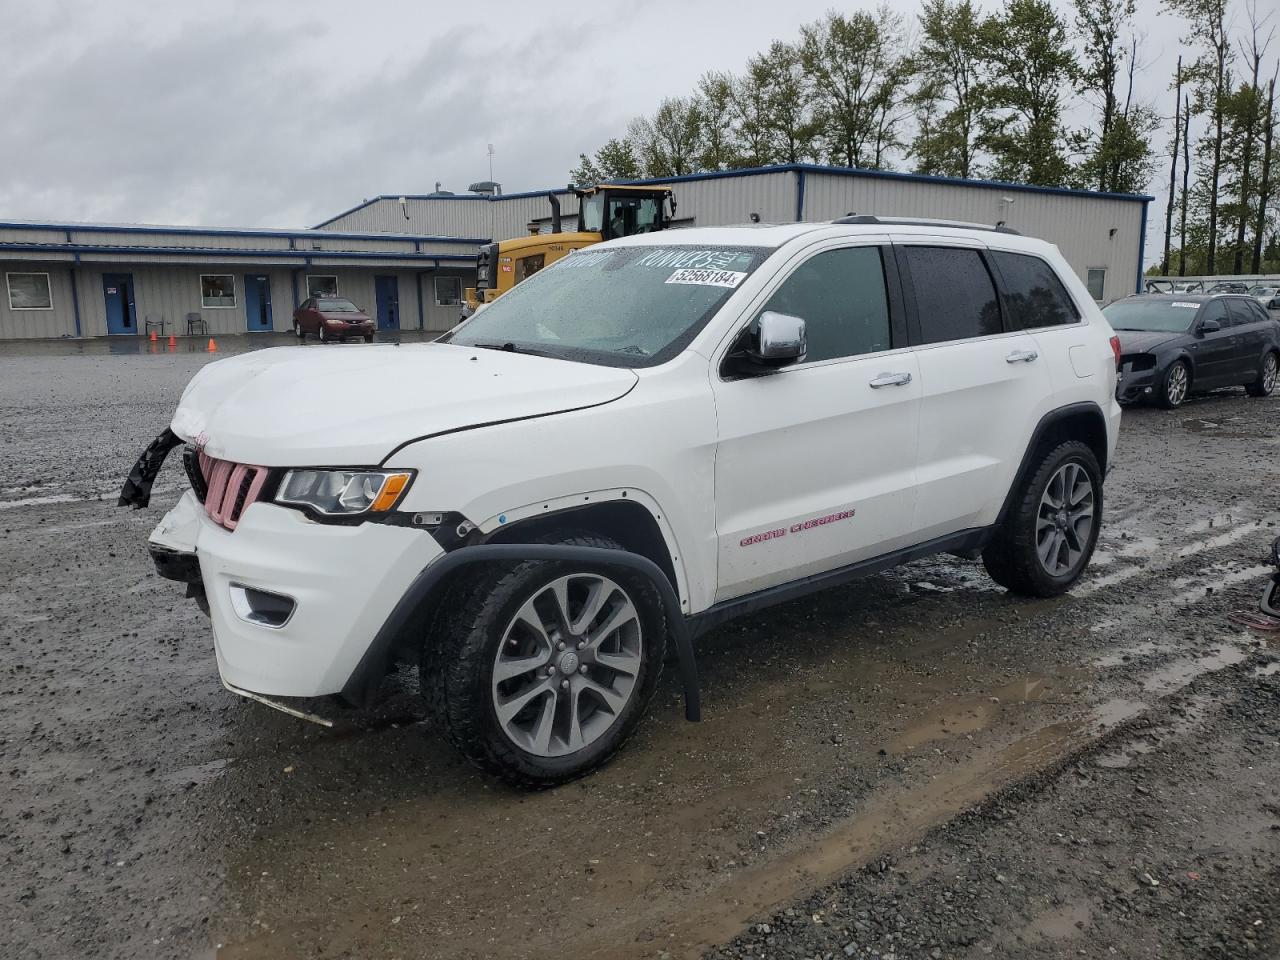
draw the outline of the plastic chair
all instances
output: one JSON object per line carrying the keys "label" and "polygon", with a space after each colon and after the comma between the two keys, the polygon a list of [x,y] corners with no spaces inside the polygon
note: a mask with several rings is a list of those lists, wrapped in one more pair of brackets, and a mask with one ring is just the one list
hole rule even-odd
{"label": "plastic chair", "polygon": [[144,329],[144,335],[149,336],[152,329],[158,329],[160,335],[163,336],[165,328],[165,321],[162,315],[147,314],[145,318]]}
{"label": "plastic chair", "polygon": [[197,312],[191,312],[186,314],[187,336],[193,335],[198,327],[201,334],[207,333],[207,325],[202,315]]}

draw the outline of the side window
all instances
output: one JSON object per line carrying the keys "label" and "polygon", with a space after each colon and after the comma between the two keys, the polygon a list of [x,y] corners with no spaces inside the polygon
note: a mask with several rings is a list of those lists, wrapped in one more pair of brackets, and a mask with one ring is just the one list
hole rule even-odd
{"label": "side window", "polygon": [[907,246],[903,249],[909,265],[923,343],[932,343],[985,336],[1002,332],[1001,316],[994,284],[979,252],[973,249],[939,247]]}
{"label": "side window", "polygon": [[772,296],[763,309],[797,316],[805,320],[808,345],[806,362],[853,356],[890,349],[890,321],[881,251],[879,247],[868,246],[832,250],[817,254],[799,266]]}
{"label": "side window", "polygon": [[1271,318],[1268,309],[1259,302],[1255,300],[1253,301],[1247,301],[1251,311],[1254,315],[1254,322],[1268,322]]}
{"label": "side window", "polygon": [[1197,322],[1202,322],[1206,320],[1215,320],[1224,328],[1230,326],[1231,322],[1224,301],[1220,299],[1216,299],[1211,301],[1203,307]]}
{"label": "side window", "polygon": [[1256,301],[1251,301],[1240,298],[1231,298],[1228,302],[1231,319],[1234,326],[1241,326],[1258,322],[1258,318],[1250,308],[1254,306],[1259,306]]}
{"label": "side window", "polygon": [[1052,268],[1044,261],[1035,256],[993,251],[992,255],[1003,283],[1006,309],[1013,329],[1030,329],[1075,323],[1080,319],[1079,313]]}

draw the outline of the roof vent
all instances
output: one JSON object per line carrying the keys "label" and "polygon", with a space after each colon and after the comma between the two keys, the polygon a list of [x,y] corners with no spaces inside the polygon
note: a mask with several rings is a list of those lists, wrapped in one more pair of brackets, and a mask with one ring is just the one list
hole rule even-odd
{"label": "roof vent", "polygon": [[500,196],[502,191],[501,184],[491,180],[487,181],[482,181],[471,184],[467,189],[473,193],[488,196]]}

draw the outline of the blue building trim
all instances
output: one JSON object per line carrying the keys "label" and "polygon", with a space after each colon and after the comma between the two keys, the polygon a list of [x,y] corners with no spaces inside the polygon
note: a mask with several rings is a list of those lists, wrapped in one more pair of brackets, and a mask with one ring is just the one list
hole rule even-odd
{"label": "blue building trim", "polygon": [[805,193],[805,170],[796,170],[796,203],[795,222],[803,222],[803,217]]}
{"label": "blue building trim", "polygon": [[79,270],[77,260],[77,264],[73,265],[69,272],[69,276],[72,298],[73,310],[75,329],[75,336],[78,338],[82,336],[82,327],[78,291]]}
{"label": "blue building trim", "polygon": [[475,256],[466,254],[446,254],[426,252],[336,251],[326,251],[287,249],[240,249],[95,245],[81,244],[0,242],[0,254],[7,251],[49,253],[98,254],[119,254],[125,260],[138,255],[166,255],[196,257],[206,260],[219,259],[268,258],[303,259],[308,266],[314,259],[350,259],[418,262],[429,260],[441,260],[475,262]]}
{"label": "blue building trim", "polygon": [[300,230],[294,231],[229,228],[202,228],[177,226],[65,223],[22,221],[0,221],[0,229],[58,230],[66,234],[76,233],[129,234],[156,234],[182,236],[221,236],[287,238],[293,244],[299,239],[321,240],[342,239],[373,241],[406,241],[479,245],[489,243],[490,239],[452,237],[388,233],[359,233],[335,231]]}
{"label": "blue building trim", "polygon": [[425,316],[423,300],[423,290],[422,281],[423,271],[417,271],[415,275],[417,299],[417,308],[419,324],[419,330],[425,329]]}
{"label": "blue building trim", "polygon": [[1148,223],[1149,200],[1153,198],[1147,198],[1147,201],[1143,203],[1141,219],[1137,274],[1135,292],[1142,293],[1144,286],[1144,269],[1146,236]]}

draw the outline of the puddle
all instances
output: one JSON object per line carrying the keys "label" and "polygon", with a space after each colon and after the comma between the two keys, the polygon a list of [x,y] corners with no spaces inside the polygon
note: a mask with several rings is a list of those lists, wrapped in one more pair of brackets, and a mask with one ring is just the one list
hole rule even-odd
{"label": "puddle", "polygon": [[[1125,665],[1168,648],[1153,641],[1145,641],[1134,645],[1113,651],[1094,660],[1093,665],[1100,668],[1110,668]],[[1105,624],[1097,624],[1095,629],[1102,628]]]}
{"label": "puddle", "polygon": [[1255,579],[1263,581],[1273,568],[1266,564],[1259,564],[1248,567],[1236,568],[1212,567],[1193,576],[1177,578],[1169,584],[1180,591],[1167,601],[1175,606],[1184,606],[1195,602],[1222,590],[1226,586]]}

